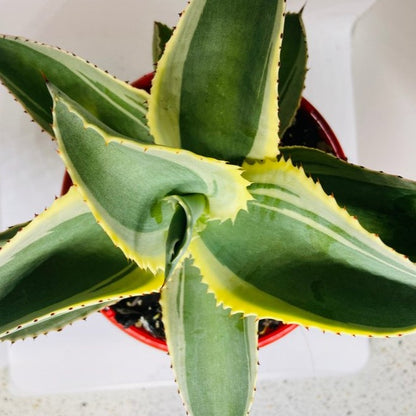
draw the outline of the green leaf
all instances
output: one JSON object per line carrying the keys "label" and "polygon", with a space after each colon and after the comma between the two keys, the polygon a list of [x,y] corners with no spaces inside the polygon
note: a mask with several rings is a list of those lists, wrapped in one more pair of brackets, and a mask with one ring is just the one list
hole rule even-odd
{"label": "green leaf", "polygon": [[14,340],[28,336],[34,336],[62,326],[114,302],[121,297],[146,293],[159,289],[165,279],[161,273],[155,276],[149,272],[140,269],[133,263],[126,260],[122,252],[113,246],[111,241],[96,221],[75,189],[71,189],[68,194],[55,201],[49,209],[37,217],[0,250],[0,338],[4,340]]}
{"label": "green leaf", "polygon": [[148,94],[132,87],[125,83],[116,79],[88,62],[60,49],[21,38],[2,35],[0,39],[0,79],[9,89],[44,130],[53,135],[52,125],[52,100],[45,83],[45,78],[51,82],[108,126],[122,135],[143,141],[152,142],[147,126],[146,118]]}
{"label": "green leaf", "polygon": [[282,155],[289,157],[295,164],[302,165],[306,173],[319,181],[326,193],[333,194],[340,206],[345,206],[350,214],[357,217],[362,226],[372,233],[378,234],[385,243],[399,252],[409,257],[412,261],[416,261],[416,223],[414,219],[416,215],[416,182],[404,179],[400,177],[369,170],[362,167],[353,165],[320,151],[298,147],[281,148]]}
{"label": "green leaf", "polygon": [[254,317],[244,318],[240,315],[230,315],[230,311],[217,306],[214,295],[207,292],[207,286],[201,282],[201,275],[188,258],[182,268],[177,269],[162,290],[161,301],[169,351],[181,394],[187,409],[193,416],[243,416],[247,414],[253,397],[256,377],[257,349],[257,325]]}
{"label": "green leaf", "polygon": [[149,126],[156,143],[191,150],[199,154],[229,161],[238,164],[245,158],[261,159],[265,157],[275,157],[278,151],[277,80],[284,5],[284,0],[247,0],[243,2],[238,0],[194,0],[185,11],[158,66],[149,103]]}
{"label": "green leaf", "polygon": [[9,341],[14,342],[30,338],[34,339],[41,335],[46,335],[51,332],[55,331],[60,332],[65,327],[81,320],[85,320],[88,316],[96,312],[98,312],[105,307],[111,305],[114,301],[105,302],[69,311],[68,310],[55,312],[55,316],[44,316],[40,318],[36,318],[31,322],[25,322],[24,326],[20,325],[13,327],[11,331],[5,331],[4,335],[0,336],[0,341]]}
{"label": "green leaf", "polygon": [[170,198],[177,201],[176,210],[172,218],[168,233],[166,244],[166,256],[165,279],[167,279],[174,270],[180,263],[186,254],[190,242],[195,233],[199,231],[205,227],[204,209],[205,203],[203,195],[191,195],[179,197],[175,196]]}
{"label": "green leaf", "polygon": [[171,196],[181,196],[198,195],[203,196],[205,213],[208,217],[221,219],[234,218],[239,210],[245,208],[250,195],[247,189],[248,181],[242,178],[240,168],[212,159],[204,158],[187,151],[140,143],[109,135],[97,125],[95,119],[75,103],[51,86],[51,90],[55,97],[54,114],[54,126],[61,154],[74,183],[80,190],[94,215],[116,245],[120,247],[128,258],[134,259],[139,266],[154,271],[165,268],[165,256],[166,238],[176,204]]}
{"label": "green leaf", "polygon": [[403,333],[416,328],[416,266],[404,257],[383,244],[379,238],[366,232],[358,223],[336,204],[335,199],[326,195],[320,186],[304,175],[303,171],[293,167],[291,163],[282,160],[278,162],[267,161],[263,164],[245,165],[246,171],[245,177],[254,183],[249,188],[256,201],[249,202],[248,212],[241,212],[233,224],[229,221],[222,224],[210,222],[197,239],[192,242],[189,249],[202,273],[205,281],[215,293],[218,300],[238,311],[302,324],[340,332],[381,335]]}
{"label": "green leaf", "polygon": [[153,40],[152,45],[153,61],[156,68],[158,62],[163,54],[166,44],[172,35],[173,29],[164,24],[159,22],[154,22]]}
{"label": "green leaf", "polygon": [[285,19],[282,45],[280,57],[279,80],[278,86],[279,100],[279,137],[283,137],[286,130],[292,123],[299,107],[307,70],[306,66],[307,62],[307,50],[306,35],[302,19],[302,12],[297,14],[290,13],[286,14]]}
{"label": "green leaf", "polygon": [[25,222],[27,223],[23,223],[15,225],[10,227],[6,230],[0,233],[0,248],[2,247],[12,238],[28,224],[30,222]]}

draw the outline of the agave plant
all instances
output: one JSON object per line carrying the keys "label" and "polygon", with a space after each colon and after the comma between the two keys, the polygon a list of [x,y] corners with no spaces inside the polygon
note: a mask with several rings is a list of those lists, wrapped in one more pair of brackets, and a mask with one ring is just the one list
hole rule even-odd
{"label": "agave plant", "polygon": [[[393,335],[412,331],[416,326],[415,253],[416,182],[356,167],[319,151],[298,147],[278,148],[279,138],[291,123],[301,97],[306,65],[306,50],[300,15],[285,15],[284,0],[192,0],[183,14],[158,64],[150,95],[118,80],[85,61],[62,50],[16,37],[0,37],[0,78],[40,126],[52,136],[74,184],[69,192],[31,222],[13,226],[0,235],[0,339],[12,341],[59,329],[125,297],[160,291],[168,345],[177,381],[187,410],[194,415],[246,415],[253,397],[257,357],[257,320],[269,318],[356,335]],[[155,37],[163,44],[164,35]]]}

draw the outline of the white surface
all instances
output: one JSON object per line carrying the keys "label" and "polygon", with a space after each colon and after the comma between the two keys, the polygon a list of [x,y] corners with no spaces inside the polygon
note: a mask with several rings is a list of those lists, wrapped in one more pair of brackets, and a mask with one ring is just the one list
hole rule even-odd
{"label": "white surface", "polygon": [[[358,159],[355,120],[355,106],[353,92],[353,83],[351,59],[351,32],[357,18],[362,15],[376,0],[351,0],[347,1],[323,0],[307,1],[303,14],[308,40],[308,48],[309,54],[306,87],[304,95],[312,102],[325,117],[340,141],[349,160],[355,163]],[[294,10],[298,10],[306,3],[302,0],[298,1],[288,2],[288,6]]]}
{"label": "white surface", "polygon": [[[267,380],[258,382],[256,396],[250,416],[372,416],[412,416],[416,407],[416,365],[415,361],[416,335],[401,338],[375,339],[370,340],[371,353],[367,364],[360,372],[342,376]],[[9,378],[5,370],[0,369],[0,415],[5,416],[113,416],[117,415],[130,416],[185,416],[185,412],[175,386],[165,386],[157,388],[135,388],[41,396],[30,396],[12,395],[7,386]]]}
{"label": "white surface", "polygon": [[[173,25],[186,1],[125,0],[121,2],[98,0],[0,0],[0,32],[20,35],[58,45],[75,52],[124,79],[131,80],[151,69],[150,43],[153,20],[157,19]],[[159,385],[172,378],[162,370],[155,375],[152,370],[166,367],[166,356],[160,352],[146,354],[147,347],[135,345],[128,337],[103,324],[96,330],[90,322],[100,318],[95,316],[91,321],[47,337],[14,345],[10,351],[10,374],[15,392],[38,394],[49,392],[83,390],[153,381]],[[304,13],[310,40],[314,45],[310,48],[310,71],[308,77],[306,95],[322,112],[336,131],[351,160],[356,160],[356,149],[353,102],[351,92],[350,41],[349,35],[356,15],[362,12],[371,2],[331,1],[310,1]],[[2,88],[0,92],[0,146],[0,220],[3,227],[32,217],[34,213],[43,210],[59,192],[63,168],[48,137],[39,131]],[[368,358],[368,340],[306,333],[299,330],[280,343],[264,351],[261,368],[269,368],[269,376],[303,377],[312,375],[343,374],[358,370]],[[131,356],[143,367],[138,371],[124,372],[125,359]],[[121,359],[112,362],[107,349],[113,346],[121,351]],[[284,357],[279,363],[284,367],[275,367],[276,357]],[[298,2],[292,1],[288,5],[297,8]],[[272,350],[284,347],[284,352]],[[337,15],[336,24],[330,19]],[[122,369],[124,374],[122,379],[119,373]]]}
{"label": "white surface", "polygon": [[[142,344],[120,331],[97,313],[84,322],[76,323],[59,333],[51,333],[33,340],[26,340],[9,346],[10,387],[13,394],[26,395],[36,395],[88,391],[115,388],[138,387],[159,387],[173,384],[174,377],[170,369],[170,360],[167,354]],[[282,378],[322,377],[332,375],[344,375],[359,371],[365,364],[368,358],[367,340],[345,336],[341,337],[333,334],[324,334],[320,331],[298,328],[283,339],[260,350],[259,355],[259,380]]]}
{"label": "white surface", "polygon": [[14,394],[43,394],[82,391],[88,391],[106,388],[122,388],[128,386],[136,386],[147,385],[159,386],[174,381],[170,368],[170,361],[167,354],[143,344],[123,333],[99,314],[95,314],[86,321],[77,322],[60,333],[51,333],[46,336],[42,336],[35,340],[30,339],[9,346],[9,360],[10,388]]}
{"label": "white surface", "polygon": [[380,0],[370,10],[357,21],[353,36],[353,70],[355,90],[358,148],[360,161],[367,166],[406,177],[416,179],[416,165],[415,161],[416,147],[415,133],[416,129],[416,28],[414,21],[416,14],[416,6],[414,0],[402,0],[398,3],[385,0]]}
{"label": "white surface", "polygon": [[9,362],[8,357],[8,345],[4,343],[2,344],[0,344],[0,369],[5,368],[7,367]]}

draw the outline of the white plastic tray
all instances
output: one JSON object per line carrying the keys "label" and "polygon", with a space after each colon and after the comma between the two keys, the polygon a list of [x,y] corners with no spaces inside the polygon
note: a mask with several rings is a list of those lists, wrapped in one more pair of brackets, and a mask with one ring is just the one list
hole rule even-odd
{"label": "white plastic tray", "polygon": [[[79,322],[59,333],[51,333],[33,340],[27,340],[9,346],[10,386],[13,393],[23,395],[35,395],[140,386],[155,387],[163,385],[173,384],[174,377],[170,367],[170,359],[166,353],[143,344],[123,333],[97,313],[85,322]],[[327,334],[314,330],[308,331],[302,328],[297,328],[283,339],[259,350],[259,379],[313,377],[350,374],[360,370],[367,360],[368,356],[367,339]]]}

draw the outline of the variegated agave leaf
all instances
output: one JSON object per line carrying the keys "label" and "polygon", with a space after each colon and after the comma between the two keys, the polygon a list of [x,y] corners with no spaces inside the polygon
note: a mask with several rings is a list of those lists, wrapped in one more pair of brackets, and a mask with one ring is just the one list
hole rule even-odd
{"label": "variegated agave leaf", "polygon": [[34,336],[55,329],[59,329],[66,324],[83,317],[125,296],[135,295],[158,290],[163,283],[164,277],[161,273],[156,275],[138,268],[136,264],[126,260],[122,252],[114,246],[109,238],[97,223],[76,190],[72,189],[68,194],[58,200],[46,211],[37,217],[0,250],[0,339],[5,340],[14,340],[29,336]]}
{"label": "variegated agave leaf", "polygon": [[282,155],[291,159],[293,163],[301,165],[307,174],[318,180],[327,194],[333,194],[340,206],[345,206],[350,214],[357,217],[362,226],[370,232],[377,234],[389,246],[409,257],[412,261],[416,261],[416,224],[414,220],[416,216],[416,182],[404,179],[400,177],[381,173],[350,164],[318,150],[295,147],[281,148]]}
{"label": "variegated agave leaf", "polygon": [[[173,368],[185,406],[193,416],[228,414],[233,415],[242,415],[247,413],[253,399],[256,376],[257,352],[257,325],[255,317],[246,317],[242,315],[231,315],[231,311],[217,305],[214,294],[208,292],[208,287],[202,282],[199,270],[192,265],[192,261],[188,257],[188,247],[192,240],[207,224],[201,222],[201,196],[188,196],[180,198],[178,206],[168,233],[165,275],[166,280],[161,292],[161,301],[166,338]],[[218,383],[219,378],[225,383]]]}
{"label": "variegated agave leaf", "polygon": [[220,415],[243,415],[248,412],[253,398],[256,377],[257,353],[257,325],[254,317],[243,319],[242,315],[236,314],[231,316],[230,311],[216,305],[215,297],[201,281],[199,270],[192,265],[192,261],[188,259],[182,263],[182,267],[177,267],[163,288],[161,299],[163,310],[163,319],[167,335],[167,340],[173,367],[183,400],[188,411],[195,416]]}
{"label": "variegated agave leaf", "polygon": [[[215,0],[205,1],[192,1],[184,13],[159,63],[149,102],[149,125],[156,143],[191,150],[199,154],[239,163],[245,158],[276,157],[278,144],[277,87],[278,64],[283,26],[284,1],[250,0],[243,2]],[[241,71],[242,66],[248,70]]]}
{"label": "variegated agave leaf", "polygon": [[[302,11],[299,13],[287,13],[285,16],[278,74],[278,95],[279,137],[282,137],[287,129],[292,123],[299,106],[306,76],[307,48],[306,35],[302,18]],[[157,21],[154,26],[153,43],[153,57],[155,64],[159,61],[163,54],[166,44],[173,34],[173,29]]]}
{"label": "variegated agave leaf", "polygon": [[88,62],[58,48],[21,38],[2,35],[0,39],[0,79],[10,90],[40,126],[53,136],[52,123],[52,100],[45,82],[45,78],[51,82],[94,115],[98,119],[116,131],[121,135],[147,142],[152,142],[146,123],[146,102],[149,96],[146,92],[138,90],[104,72]]}
{"label": "variegated agave leaf", "polygon": [[7,243],[20,231],[27,225],[31,222],[24,222],[26,223],[17,224],[8,228],[8,229],[0,233],[0,249]]}
{"label": "variegated agave leaf", "polygon": [[54,127],[61,154],[74,183],[79,189],[94,215],[116,245],[120,247],[128,258],[132,259],[141,267],[156,271],[164,268],[166,237],[175,208],[171,196],[200,195],[199,203],[204,205],[200,211],[210,218],[223,220],[235,217],[238,211],[245,208],[251,196],[247,190],[248,181],[242,178],[240,168],[213,159],[205,158],[187,151],[160,146],[138,143],[123,138],[110,135],[97,124],[95,119],[81,107],[60,92],[54,86],[50,86],[54,99]]}
{"label": "variegated agave leaf", "polygon": [[191,243],[190,250],[207,283],[215,292],[219,300],[236,311],[327,329],[337,332],[386,335],[407,332],[416,328],[416,314],[413,306],[416,299],[416,266],[407,259],[383,244],[380,239],[364,230],[345,210],[340,209],[333,198],[326,195],[318,184],[305,177],[304,173],[289,162],[275,162],[269,161],[246,166],[245,177],[254,183],[249,188],[255,200],[250,202],[248,211],[239,213],[234,223],[209,223],[206,229]]}
{"label": "variegated agave leaf", "polygon": [[160,22],[155,22],[154,25],[153,37],[152,48],[153,61],[156,68],[158,62],[162,56],[164,52],[166,44],[171,37],[173,33],[173,29],[164,24]]}
{"label": "variegated agave leaf", "polygon": [[305,81],[307,60],[307,50],[306,35],[302,19],[302,12],[297,14],[293,13],[286,14],[285,18],[282,44],[280,58],[279,78],[278,82],[279,118],[279,137],[283,137],[284,133],[294,120],[296,112],[299,107]]}

